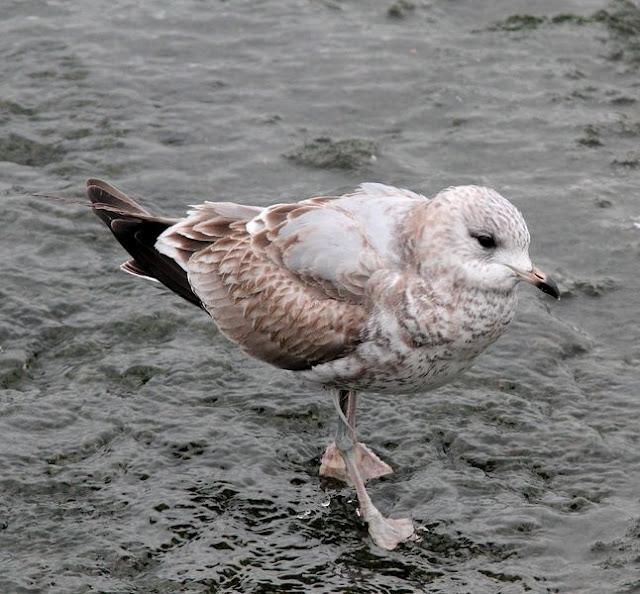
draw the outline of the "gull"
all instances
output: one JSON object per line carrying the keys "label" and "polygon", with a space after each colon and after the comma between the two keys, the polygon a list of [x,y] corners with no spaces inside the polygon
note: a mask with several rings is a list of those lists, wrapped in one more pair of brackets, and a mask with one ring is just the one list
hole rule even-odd
{"label": "gull", "polygon": [[456,378],[471,365],[476,357],[502,334],[515,314],[518,282],[525,281],[558,299],[558,286],[531,262],[528,252],[531,237],[520,211],[493,189],[471,185],[447,188],[431,198],[410,191],[376,183],[362,183],[355,191],[339,197],[323,196],[263,208],[229,202],[206,202],[191,207],[185,218],[175,219],[155,215],[104,180],[87,180],[87,194],[93,209],[132,258],[120,265],[125,272],[161,283],[210,315],[220,332],[251,356],[331,391],[338,416],[337,433],[321,459],[320,474],[351,483],[356,490],[361,518],[367,523],[370,536],[377,545],[388,550],[416,537],[411,519],[385,518],[372,502],[364,482],[390,473],[393,469],[356,438],[356,395],[363,390],[398,394],[430,391]]}

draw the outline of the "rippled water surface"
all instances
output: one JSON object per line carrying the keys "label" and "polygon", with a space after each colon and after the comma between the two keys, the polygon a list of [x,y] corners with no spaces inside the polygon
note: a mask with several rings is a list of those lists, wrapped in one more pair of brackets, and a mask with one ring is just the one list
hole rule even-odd
{"label": "rippled water surface", "polygon": [[[2,200],[0,303],[0,589],[2,593],[335,593],[640,593],[640,273],[640,12],[633,2],[614,1],[338,0],[265,1],[3,0],[0,4],[0,193]],[[371,545],[350,488],[318,477],[319,458],[334,429],[334,414],[328,396],[298,384],[287,375],[245,357],[219,334],[204,314],[162,289],[118,272],[124,253],[99,221],[82,206],[30,196],[39,191],[80,198],[88,176],[105,177],[166,214],[179,215],[188,204],[211,198],[261,205],[346,190],[363,181],[384,181],[431,194],[450,184],[476,183],[494,186],[521,207],[532,231],[534,260],[559,279],[564,296],[559,304],[525,286],[517,319],[506,335],[460,381],[425,396],[363,396],[359,426],[364,440],[397,470],[371,485],[370,492],[385,514],[413,516],[422,538],[388,553]]]}

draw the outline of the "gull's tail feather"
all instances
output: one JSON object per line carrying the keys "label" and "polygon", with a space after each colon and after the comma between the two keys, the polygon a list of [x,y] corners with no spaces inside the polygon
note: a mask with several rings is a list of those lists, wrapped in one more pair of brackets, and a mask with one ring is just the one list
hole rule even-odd
{"label": "gull's tail feather", "polygon": [[188,280],[186,271],[174,260],[155,249],[155,244],[159,235],[169,227],[175,224],[177,220],[154,215],[118,189],[103,181],[90,178],[87,182],[87,196],[95,213],[110,229],[118,241],[133,258],[120,266],[123,270],[132,274],[158,281],[191,303],[199,307],[203,307],[202,302],[192,290]]}

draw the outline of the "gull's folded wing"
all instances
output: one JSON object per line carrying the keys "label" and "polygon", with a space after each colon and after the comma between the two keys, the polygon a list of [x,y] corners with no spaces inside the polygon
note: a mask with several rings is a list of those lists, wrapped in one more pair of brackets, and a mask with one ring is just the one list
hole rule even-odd
{"label": "gull's folded wing", "polygon": [[164,232],[155,244],[158,251],[174,258],[186,269],[191,286],[224,334],[239,344],[250,354],[271,364],[290,369],[303,369],[344,356],[355,349],[364,336],[369,313],[366,297],[366,284],[373,273],[392,265],[398,257],[393,248],[394,230],[411,205],[424,197],[376,184],[365,184],[356,193],[340,198],[315,198],[297,203],[276,205],[262,210],[226,203],[206,203],[192,210],[188,217]]}

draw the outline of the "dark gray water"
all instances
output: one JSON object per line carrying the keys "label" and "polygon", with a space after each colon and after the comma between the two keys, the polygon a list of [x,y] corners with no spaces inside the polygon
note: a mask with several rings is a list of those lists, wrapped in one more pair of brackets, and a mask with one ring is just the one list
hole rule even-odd
{"label": "dark gray water", "polygon": [[[640,12],[631,2],[524,0],[272,1],[3,0],[0,6],[0,193],[2,197],[0,317],[0,593],[276,593],[640,593],[640,274]],[[422,540],[387,553],[370,545],[351,489],[317,476],[319,458],[333,431],[334,414],[327,396],[297,385],[286,375],[247,358],[220,336],[205,315],[168,292],[118,272],[123,252],[100,222],[83,207],[29,196],[40,191],[80,197],[86,176],[105,177],[165,213],[179,215],[186,204],[214,198],[262,204],[348,189],[363,181],[383,181],[431,194],[448,185],[474,182],[495,187],[522,208],[531,228],[535,261],[560,279],[565,298],[559,303],[524,287],[517,322],[459,382],[428,395],[362,398],[361,436],[398,471],[369,488],[384,513],[413,516]]]}

